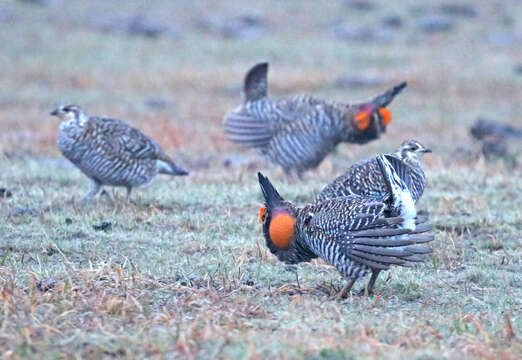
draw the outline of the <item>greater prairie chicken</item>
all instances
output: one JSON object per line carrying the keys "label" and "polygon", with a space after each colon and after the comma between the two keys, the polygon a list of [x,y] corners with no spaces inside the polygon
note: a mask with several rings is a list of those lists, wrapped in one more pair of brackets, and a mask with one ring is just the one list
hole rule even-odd
{"label": "greater prairie chicken", "polygon": [[[388,188],[388,182],[381,170],[377,158],[371,158],[360,162],[351,166],[348,170],[329,184],[317,195],[316,200],[318,202],[337,197],[353,195],[376,198],[386,203],[392,197]],[[408,140],[403,142],[399,148],[391,155],[403,161],[410,169],[411,180],[409,189],[416,204],[422,195],[426,186],[426,176],[422,167],[421,160],[422,156],[426,153],[432,152],[417,140]]]}
{"label": "greater prairie chicken", "polygon": [[264,235],[268,248],[279,260],[288,264],[296,264],[320,257],[332,265],[348,280],[347,284],[339,294],[339,298],[346,296],[357,279],[361,278],[371,271],[372,275],[366,290],[371,293],[379,272],[388,269],[393,265],[406,266],[419,261],[423,261],[422,255],[430,253],[431,249],[423,244],[433,240],[433,235],[421,234],[431,230],[430,226],[423,224],[417,224],[415,205],[407,186],[409,171],[400,161],[387,155],[381,155],[378,160],[389,181],[389,185],[393,195],[393,210],[388,212],[389,206],[377,200],[356,196],[340,197],[299,208],[282,198],[267,178],[258,172],[259,181],[265,200],[265,205],[260,212]]}
{"label": "greater prairie chicken", "polygon": [[402,83],[371,100],[352,104],[324,100],[311,96],[300,96],[284,99],[268,99],[267,94],[267,79],[268,63],[261,63],[254,66],[247,74],[244,81],[244,104],[228,112],[224,118],[224,129],[229,140],[250,148],[256,148],[268,161],[281,166],[285,172],[301,176],[304,171],[317,167],[324,158],[341,142],[364,144],[379,138],[391,120],[391,112],[385,107],[390,104],[394,97],[406,87],[406,83]]}
{"label": "greater prairie chicken", "polygon": [[174,161],[165,153],[159,145],[141,132],[121,120],[86,115],[78,106],[69,105],[57,108],[50,114],[58,117],[62,120],[57,137],[57,145],[62,154],[84,173],[90,179],[90,191],[82,201],[83,205],[88,202],[100,191],[102,185],[119,186],[126,187],[128,198],[131,194],[132,188],[149,183],[158,173],[172,175],[188,175],[187,171],[176,165]]}

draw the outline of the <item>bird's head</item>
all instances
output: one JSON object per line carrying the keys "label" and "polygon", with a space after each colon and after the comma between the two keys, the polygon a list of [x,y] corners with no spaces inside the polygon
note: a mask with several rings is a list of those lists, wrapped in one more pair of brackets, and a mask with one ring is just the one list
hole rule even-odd
{"label": "bird's head", "polygon": [[294,251],[297,227],[297,217],[295,207],[290,203],[284,200],[270,182],[268,178],[258,172],[258,178],[265,202],[264,206],[260,208],[259,219],[263,225],[263,230],[267,246],[273,254],[277,256],[279,260],[287,262],[294,262],[292,254]]}
{"label": "bird's head", "polygon": [[64,125],[78,125],[82,126],[87,122],[88,118],[87,116],[79,106],[75,105],[64,105],[60,106],[51,112],[50,115],[55,116],[61,119]]}
{"label": "bird's head", "polygon": [[378,128],[379,132],[385,132],[386,128],[390,123],[392,118],[391,113],[387,108],[383,107],[376,107],[369,105],[363,105],[358,111],[353,118],[353,124],[356,130],[361,131],[365,131],[371,128]]}
{"label": "bird's head", "polygon": [[383,107],[376,107],[370,104],[365,104],[355,107],[351,106],[347,106],[343,116],[346,131],[343,137],[343,141],[354,143],[363,144],[379,138],[381,134],[386,132],[386,128],[391,121],[391,112],[387,109]]}
{"label": "bird's head", "polygon": [[430,153],[433,151],[425,146],[417,140],[410,139],[403,142],[394,154],[398,158],[406,162],[420,163],[422,156],[426,153]]}

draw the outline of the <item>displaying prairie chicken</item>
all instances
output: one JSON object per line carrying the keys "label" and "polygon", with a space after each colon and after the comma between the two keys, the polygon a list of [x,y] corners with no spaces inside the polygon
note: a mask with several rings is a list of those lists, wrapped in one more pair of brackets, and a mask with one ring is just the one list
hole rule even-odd
{"label": "displaying prairie chicken", "polygon": [[260,212],[264,235],[268,248],[279,260],[288,264],[296,264],[320,257],[335,267],[349,281],[337,297],[345,297],[357,279],[361,278],[371,271],[372,275],[367,287],[368,294],[372,292],[376,280],[380,271],[389,269],[392,265],[407,266],[419,261],[423,261],[422,255],[430,253],[432,249],[422,244],[432,241],[434,236],[423,234],[432,229],[429,225],[417,224],[415,205],[407,186],[410,170],[399,160],[388,155],[381,155],[377,159],[389,183],[393,198],[391,211],[386,211],[390,207],[380,201],[357,196],[340,197],[299,208],[282,198],[267,178],[258,172],[259,181],[265,200],[265,205]]}
{"label": "displaying prairie chicken", "polygon": [[132,188],[149,183],[158,173],[172,175],[187,175],[188,172],[176,165],[174,161],[165,153],[159,145],[141,132],[121,120],[86,115],[78,106],[69,105],[57,108],[50,114],[62,119],[57,138],[57,145],[62,154],[83,172],[90,179],[90,191],[82,201],[83,205],[88,202],[100,191],[102,185],[122,186],[127,188],[127,198],[131,195]]}
{"label": "displaying prairie chicken", "polygon": [[285,99],[268,99],[267,94],[267,79],[268,63],[261,63],[254,66],[247,74],[244,81],[244,104],[228,112],[224,118],[224,129],[229,140],[250,148],[256,148],[269,161],[282,167],[285,172],[295,174],[300,177],[305,170],[314,168],[341,142],[364,144],[379,138],[391,120],[391,113],[386,107],[393,99],[399,93],[407,86],[405,82],[376,97],[372,100],[350,104],[320,99],[312,96],[298,96]]}
{"label": "displaying prairie chicken", "polygon": [[[355,195],[376,198],[384,202],[388,202],[391,196],[386,179],[381,170],[377,158],[371,158],[360,162],[351,166],[348,170],[329,184],[317,195],[316,200],[318,202],[333,198],[342,196]],[[422,167],[421,160],[422,156],[426,153],[432,152],[418,141],[414,140],[408,140],[403,142],[399,148],[391,155],[403,161],[410,169],[411,180],[409,189],[416,204],[423,193],[426,186],[426,176]]]}

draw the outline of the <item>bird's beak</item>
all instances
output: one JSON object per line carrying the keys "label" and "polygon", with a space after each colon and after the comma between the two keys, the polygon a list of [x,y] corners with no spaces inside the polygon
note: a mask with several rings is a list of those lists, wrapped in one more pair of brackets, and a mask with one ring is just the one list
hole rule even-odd
{"label": "bird's beak", "polygon": [[57,116],[58,114],[58,109],[53,110],[50,114],[52,116]]}
{"label": "bird's beak", "polygon": [[425,153],[432,153],[432,150],[428,148],[427,148],[422,151]]}

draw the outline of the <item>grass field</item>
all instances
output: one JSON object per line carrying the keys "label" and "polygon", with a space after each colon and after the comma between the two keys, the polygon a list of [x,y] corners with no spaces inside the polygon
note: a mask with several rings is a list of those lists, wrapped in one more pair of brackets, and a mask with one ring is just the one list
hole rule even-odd
{"label": "grass field", "polygon": [[[0,188],[6,189],[0,199],[0,358],[186,358],[419,359],[483,358],[517,360],[522,352],[522,179],[520,144],[510,143],[508,158],[486,162],[467,130],[479,116],[520,126],[522,109],[522,3],[516,0],[469,3],[475,13],[449,12],[437,1],[357,2],[374,4],[369,10],[348,1],[314,2],[263,0],[254,3],[199,1],[55,1],[45,6],[10,0],[0,3]],[[344,284],[337,271],[320,260],[298,266],[299,280],[271,255],[265,246],[257,214],[262,200],[255,174],[260,169],[271,178],[284,196],[300,205],[312,200],[317,191],[355,161],[396,148],[405,138],[416,138],[435,151],[424,159],[430,184],[419,206],[431,213],[436,236],[430,261],[411,269],[396,268],[378,278],[375,295],[335,301],[328,296]],[[270,61],[269,90],[272,96],[305,93],[342,100],[367,98],[405,79],[410,85],[390,106],[394,119],[383,138],[364,146],[342,145],[300,183],[290,183],[279,169],[263,163],[255,154],[226,142],[220,126],[223,113],[240,102],[240,85],[246,69],[260,60]],[[105,114],[126,120],[154,138],[192,174],[184,179],[160,177],[152,184],[133,193],[133,203],[126,201],[123,189],[109,189],[85,209],[77,204],[88,188],[86,178],[59,155],[54,142],[59,120],[47,115],[56,105],[67,102],[80,104],[91,114]],[[125,27],[110,27],[106,24],[126,24],[137,12],[144,14],[145,24],[159,25],[164,33],[157,38],[129,34]],[[363,40],[341,39],[334,34],[341,24],[366,31]],[[422,22],[429,16],[452,25],[449,31],[425,32]],[[259,20],[247,31],[225,28],[245,13]],[[400,19],[401,25],[388,26],[390,16]],[[355,285],[358,292],[366,278]]]}

